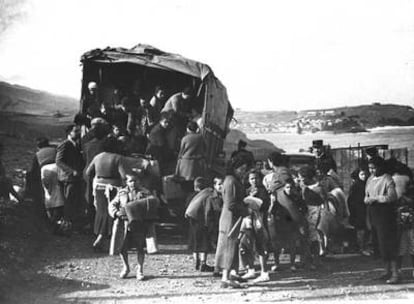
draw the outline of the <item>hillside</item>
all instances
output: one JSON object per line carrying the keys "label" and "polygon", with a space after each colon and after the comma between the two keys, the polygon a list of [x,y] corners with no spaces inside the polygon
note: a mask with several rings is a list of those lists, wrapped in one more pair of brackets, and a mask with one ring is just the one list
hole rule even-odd
{"label": "hillside", "polygon": [[365,129],[381,126],[397,126],[414,125],[414,109],[410,106],[374,103],[370,105],[363,105],[351,107],[342,107],[327,109],[319,109],[295,112],[293,111],[279,111],[257,112],[236,111],[233,127],[248,132],[262,133],[273,132],[293,132],[299,130],[316,132],[319,131],[329,131],[348,132],[361,131]]}
{"label": "hillside", "polygon": [[78,110],[78,102],[76,99],[68,97],[55,95],[42,91],[36,90],[18,85],[14,85],[4,82],[0,82],[0,111],[5,112],[40,115],[52,115],[58,111],[65,115],[72,115]]}

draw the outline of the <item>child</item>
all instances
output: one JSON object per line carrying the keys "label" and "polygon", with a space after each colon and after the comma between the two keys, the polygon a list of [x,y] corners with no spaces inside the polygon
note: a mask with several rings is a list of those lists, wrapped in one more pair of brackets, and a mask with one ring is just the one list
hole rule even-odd
{"label": "child", "polygon": [[282,248],[286,249],[290,255],[290,269],[296,272],[296,268],[295,264],[297,240],[299,240],[304,232],[303,224],[304,220],[295,200],[294,191],[295,181],[290,178],[285,181],[285,184],[282,190],[277,192],[271,208],[273,215],[273,225],[275,232],[272,238],[272,243],[274,251],[275,261],[274,271],[279,267],[279,256]]}
{"label": "child", "polygon": [[213,223],[212,219],[213,213],[211,201],[209,198],[214,194],[214,190],[210,187],[208,187],[208,181],[202,177],[197,177],[194,181],[194,189],[196,193],[190,202],[185,212],[185,216],[189,221],[189,233],[190,237],[189,242],[189,247],[193,254],[195,262],[195,269],[204,272],[213,272],[214,268],[206,264],[207,257],[207,253],[211,251],[211,244],[210,239],[209,226]]}
{"label": "child", "polygon": [[259,256],[259,261],[261,269],[261,273],[260,276],[253,280],[254,283],[270,281],[268,270],[267,272],[267,250],[268,252],[267,244],[269,237],[267,227],[267,213],[269,206],[269,195],[261,182],[261,176],[254,168],[249,172],[248,179],[249,187],[246,192],[248,196],[260,199],[262,203],[258,210],[254,212],[246,218],[247,222],[244,220],[245,226],[243,238],[241,241],[240,252],[242,262],[247,268],[247,273],[241,278],[246,279],[251,279],[255,278],[254,261],[254,250],[255,248]]}
{"label": "child", "polygon": [[111,201],[108,206],[108,211],[111,217],[115,219],[112,233],[110,249],[110,254],[119,253],[123,264],[123,268],[120,274],[120,278],[126,278],[130,271],[130,267],[128,261],[128,250],[135,247],[137,251],[137,259],[138,263],[136,277],[138,281],[144,281],[143,266],[145,255],[144,250],[145,246],[147,229],[152,220],[156,218],[156,211],[159,205],[159,201],[152,195],[150,191],[142,186],[137,176],[127,174],[126,179],[127,187],[120,190],[114,200]]}
{"label": "child", "polygon": [[316,173],[313,168],[306,166],[299,169],[299,175],[300,185],[302,192],[302,197],[307,206],[308,211],[306,216],[308,231],[308,238],[310,249],[310,269],[316,269],[316,265],[319,264],[319,256],[322,248],[321,242],[322,242],[319,230],[317,228],[321,213],[321,209],[325,202],[324,198],[328,197],[327,196],[322,187],[315,179]]}
{"label": "child", "polygon": [[[213,248],[215,251],[217,247],[218,237],[218,233],[219,233],[218,229],[220,216],[223,205],[222,194],[223,183],[224,179],[218,176],[213,179],[213,184],[214,192],[212,196],[210,197],[211,203],[213,207],[212,225],[210,227],[210,240]],[[218,277],[220,276],[220,271],[216,266],[213,273],[213,276]]]}
{"label": "child", "polygon": [[370,254],[367,247],[368,234],[367,223],[367,215],[366,204],[364,203],[365,193],[365,188],[367,176],[367,172],[359,167],[351,173],[351,177],[353,181],[349,191],[348,199],[348,203],[350,210],[350,224],[354,226],[357,234],[357,240],[359,252],[363,255],[369,256]]}

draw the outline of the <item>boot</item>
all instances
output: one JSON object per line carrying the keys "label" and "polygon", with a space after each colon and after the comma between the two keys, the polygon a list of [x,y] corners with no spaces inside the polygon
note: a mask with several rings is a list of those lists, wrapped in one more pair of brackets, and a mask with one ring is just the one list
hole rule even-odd
{"label": "boot", "polygon": [[386,261],[385,264],[385,273],[376,279],[379,280],[386,280],[390,279],[390,278],[392,275],[391,270],[391,266],[389,261]]}
{"label": "boot", "polygon": [[394,260],[390,262],[391,266],[391,277],[385,282],[388,284],[395,284],[399,283],[399,276],[398,271],[397,262],[398,261]]}

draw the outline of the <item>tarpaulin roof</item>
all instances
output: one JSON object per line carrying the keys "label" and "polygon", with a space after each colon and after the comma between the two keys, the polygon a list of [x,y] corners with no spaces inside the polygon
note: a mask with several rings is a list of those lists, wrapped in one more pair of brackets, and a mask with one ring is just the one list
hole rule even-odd
{"label": "tarpaulin roof", "polygon": [[82,63],[90,61],[105,63],[132,63],[165,70],[177,71],[204,80],[209,74],[213,74],[211,68],[207,65],[181,56],[181,55],[169,53],[162,51],[149,45],[139,44],[130,49],[120,48],[112,48],[108,47],[104,49],[96,49],[89,51],[82,55],[81,60]]}

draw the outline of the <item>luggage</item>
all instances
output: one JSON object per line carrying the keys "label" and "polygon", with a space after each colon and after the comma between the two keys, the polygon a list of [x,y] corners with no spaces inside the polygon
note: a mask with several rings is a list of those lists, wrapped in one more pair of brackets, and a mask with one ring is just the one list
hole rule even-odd
{"label": "luggage", "polygon": [[173,175],[167,175],[169,176],[164,176],[162,180],[163,191],[164,195],[167,200],[174,199],[185,199],[186,195],[187,195],[183,189],[179,180],[180,179]]}
{"label": "luggage", "polygon": [[158,246],[156,232],[154,223],[150,223],[147,228],[146,243],[146,249],[148,254],[154,254],[158,252]]}

